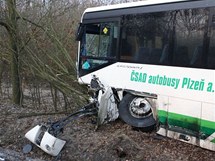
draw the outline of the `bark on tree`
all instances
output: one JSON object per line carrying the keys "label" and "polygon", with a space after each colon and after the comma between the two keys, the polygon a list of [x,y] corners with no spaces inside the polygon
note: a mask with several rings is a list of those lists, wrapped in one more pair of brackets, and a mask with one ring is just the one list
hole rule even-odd
{"label": "bark on tree", "polygon": [[7,0],[8,14],[7,20],[6,20],[9,27],[8,30],[10,40],[11,52],[11,75],[12,83],[13,99],[13,103],[16,104],[21,105],[22,103],[21,84],[20,80],[19,67],[19,49],[18,32],[17,19],[16,4],[16,0]]}

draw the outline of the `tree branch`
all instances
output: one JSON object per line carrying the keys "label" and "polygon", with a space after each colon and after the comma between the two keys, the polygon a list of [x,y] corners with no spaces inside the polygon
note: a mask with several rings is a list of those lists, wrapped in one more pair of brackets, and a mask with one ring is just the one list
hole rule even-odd
{"label": "tree branch", "polygon": [[36,23],[26,18],[22,17],[17,17],[17,21],[19,19],[21,19],[37,27],[43,29],[41,30],[46,30],[42,27],[44,26],[39,25]]}
{"label": "tree branch", "polygon": [[10,28],[8,24],[2,21],[0,21],[0,26],[1,26],[5,27],[7,31],[11,30],[8,28]]}

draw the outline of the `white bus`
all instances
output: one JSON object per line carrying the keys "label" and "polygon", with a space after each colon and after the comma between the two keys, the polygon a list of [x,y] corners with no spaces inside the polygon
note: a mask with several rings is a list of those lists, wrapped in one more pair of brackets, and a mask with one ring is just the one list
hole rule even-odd
{"label": "white bus", "polygon": [[96,76],[104,84],[110,87],[116,91],[115,93],[120,99],[118,106],[120,118],[132,126],[150,129],[156,125],[158,134],[173,138],[205,148],[215,150],[215,59],[215,0],[209,0],[187,1],[177,0],[150,0],[146,1],[136,2],[101,7],[89,8],[84,12],[77,35],[77,39],[79,42],[78,63],[77,61],[79,83],[90,84],[92,76]]}

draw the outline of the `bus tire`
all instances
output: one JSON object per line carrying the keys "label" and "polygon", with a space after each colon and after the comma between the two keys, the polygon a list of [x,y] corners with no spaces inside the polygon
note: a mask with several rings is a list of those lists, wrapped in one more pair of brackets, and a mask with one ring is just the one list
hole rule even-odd
{"label": "bus tire", "polygon": [[135,96],[130,94],[126,94],[123,98],[119,105],[119,116],[123,121],[132,126],[136,128],[140,128],[144,130],[142,131],[150,131],[155,128],[156,122],[156,121],[153,116],[152,108],[149,102],[143,97]]}

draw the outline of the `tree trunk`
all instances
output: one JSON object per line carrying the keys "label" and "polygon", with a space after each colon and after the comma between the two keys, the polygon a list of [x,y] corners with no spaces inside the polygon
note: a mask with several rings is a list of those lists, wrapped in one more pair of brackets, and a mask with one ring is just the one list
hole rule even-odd
{"label": "tree trunk", "polygon": [[13,99],[13,103],[16,104],[21,105],[22,103],[21,85],[20,81],[19,66],[19,51],[18,32],[17,23],[16,4],[16,0],[8,0],[7,3],[7,5],[9,13],[8,20],[7,19],[10,28],[9,29],[10,45],[12,50],[11,55],[11,75],[12,81]]}

